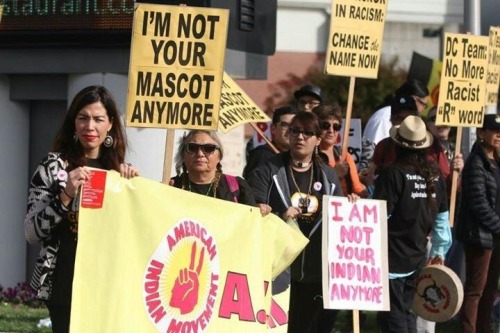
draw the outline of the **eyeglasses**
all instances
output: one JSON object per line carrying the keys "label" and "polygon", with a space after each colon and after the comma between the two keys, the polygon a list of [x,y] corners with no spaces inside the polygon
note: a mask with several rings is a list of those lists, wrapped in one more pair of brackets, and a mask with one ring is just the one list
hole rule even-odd
{"label": "eyeglasses", "polygon": [[428,107],[428,103],[423,100],[420,98],[416,96],[414,96],[414,100],[424,108],[422,109],[426,109]]}
{"label": "eyeglasses", "polygon": [[213,154],[216,150],[220,150],[220,147],[214,144],[205,144],[187,143],[185,147],[185,151],[190,154],[194,154],[198,152],[200,148],[204,154],[208,155]]}
{"label": "eyeglasses", "polygon": [[303,106],[310,105],[310,106],[315,107],[319,106],[321,103],[319,101],[312,99],[313,100],[301,99],[298,102],[299,105]]}
{"label": "eyeglasses", "polygon": [[309,130],[300,130],[297,128],[291,128],[289,131],[290,135],[294,137],[298,137],[301,133],[303,135],[304,139],[307,139],[311,137],[316,135],[317,134],[313,131]]}
{"label": "eyeglasses", "polygon": [[324,130],[329,130],[331,126],[333,129],[333,130],[337,132],[341,130],[342,126],[340,124],[334,123],[332,124],[326,121],[321,123],[321,128]]}

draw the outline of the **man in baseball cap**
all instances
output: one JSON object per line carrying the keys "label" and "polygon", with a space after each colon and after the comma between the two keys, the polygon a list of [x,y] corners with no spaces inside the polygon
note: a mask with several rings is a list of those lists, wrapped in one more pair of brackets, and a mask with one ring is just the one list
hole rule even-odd
{"label": "man in baseball cap", "polygon": [[311,112],[313,108],[318,106],[322,104],[323,102],[321,95],[321,90],[318,86],[312,85],[305,85],[301,87],[301,88],[294,92],[294,96],[297,101],[297,104],[299,111],[304,111]]}

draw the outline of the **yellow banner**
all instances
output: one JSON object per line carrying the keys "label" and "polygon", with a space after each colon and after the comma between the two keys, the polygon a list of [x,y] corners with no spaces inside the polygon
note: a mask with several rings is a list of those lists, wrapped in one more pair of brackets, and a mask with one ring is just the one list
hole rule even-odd
{"label": "yellow banner", "polygon": [[488,69],[486,81],[486,105],[492,105],[496,106],[498,99],[498,93],[500,81],[500,27],[490,27],[489,36],[488,63]]}
{"label": "yellow banner", "polygon": [[259,122],[267,122],[271,120],[250,98],[228,74],[224,72],[220,106],[219,123],[219,128],[222,132],[226,133],[238,126],[246,123]]}
{"label": "yellow banner", "polygon": [[[71,332],[180,332],[184,333],[247,332],[286,332],[286,319],[288,308],[283,309],[271,294],[273,278],[290,264],[307,243],[307,239],[273,214],[263,218],[257,208],[195,194],[140,177],[129,180],[122,178],[115,171],[107,173],[102,208],[80,208],[78,242],[73,289]],[[90,202],[96,198],[88,188],[84,195]]]}
{"label": "yellow banner", "polygon": [[137,4],[134,12],[129,75],[127,107],[127,126],[142,127],[217,130],[219,108],[227,34],[229,12],[224,9],[144,4]]}
{"label": "yellow banner", "polygon": [[486,102],[486,75],[488,63],[488,37],[459,34],[446,33],[444,40],[444,55],[439,94],[438,111],[436,117],[436,125],[445,125],[461,127],[478,127],[482,126]]}
{"label": "yellow banner", "polygon": [[325,72],[329,74],[345,76],[351,76],[367,78],[377,78],[381,52],[384,27],[387,8],[387,0],[362,1],[356,0],[332,0],[331,5],[331,16],[330,31],[325,63]]}

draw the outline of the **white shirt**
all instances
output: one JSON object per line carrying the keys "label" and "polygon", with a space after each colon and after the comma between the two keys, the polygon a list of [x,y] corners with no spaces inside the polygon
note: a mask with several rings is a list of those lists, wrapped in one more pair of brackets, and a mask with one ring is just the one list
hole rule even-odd
{"label": "white shirt", "polygon": [[392,126],[390,119],[391,115],[391,109],[390,105],[382,108],[376,111],[369,119],[366,125],[364,130],[363,137],[376,145],[379,142],[385,138],[389,137],[389,132]]}

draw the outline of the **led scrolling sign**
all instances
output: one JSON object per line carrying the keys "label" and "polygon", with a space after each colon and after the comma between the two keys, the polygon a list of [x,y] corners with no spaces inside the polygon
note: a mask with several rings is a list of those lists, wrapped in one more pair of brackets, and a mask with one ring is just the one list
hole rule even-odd
{"label": "led scrolling sign", "polygon": [[56,30],[87,29],[131,29],[132,17],[134,6],[134,0],[69,0],[64,1],[52,0],[6,0],[3,2],[4,8],[2,21],[0,25],[0,31]]}

